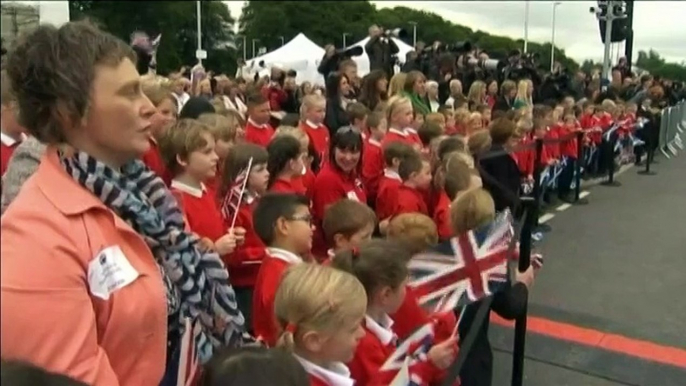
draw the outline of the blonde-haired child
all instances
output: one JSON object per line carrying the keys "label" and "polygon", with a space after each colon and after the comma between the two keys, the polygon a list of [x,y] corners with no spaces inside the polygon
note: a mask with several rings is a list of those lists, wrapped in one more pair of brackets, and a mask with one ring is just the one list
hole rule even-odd
{"label": "blonde-haired child", "polygon": [[302,153],[306,154],[303,159],[303,169],[301,175],[292,177],[294,183],[302,185],[305,189],[305,195],[310,198],[312,197],[312,189],[314,184],[315,176],[313,169],[313,162],[317,160],[313,154],[313,148],[311,145],[311,140],[307,133],[300,127],[286,126],[279,126],[276,130],[274,136],[275,137],[287,135],[296,138],[300,143],[300,149]]}
{"label": "blonde-haired child", "polygon": [[474,112],[469,115],[467,126],[467,136],[468,136],[475,132],[484,128],[483,125],[483,118],[481,114],[477,112]]}
{"label": "blonde-haired child", "polygon": [[455,125],[455,133],[464,136],[468,134],[469,123],[471,114],[469,110],[465,108],[457,108],[454,113]]}
{"label": "blonde-haired child", "polygon": [[359,342],[365,334],[361,324],[365,316],[367,301],[365,290],[359,280],[350,274],[334,268],[315,264],[303,263],[289,268],[283,276],[276,294],[274,310],[276,322],[282,333],[277,344],[292,352],[308,373],[312,386],[325,386],[352,385],[354,381],[350,377],[350,369],[344,364],[352,359]]}
{"label": "blonde-haired child", "polygon": [[326,99],[322,96],[311,94],[304,97],[300,109],[300,129],[307,134],[312,147],[319,157],[320,160],[325,160],[328,156],[330,137],[328,128],[323,124],[326,112]]}
{"label": "blonde-haired child", "polygon": [[387,112],[388,130],[381,145],[385,146],[389,142],[402,142],[412,146],[419,151],[422,147],[421,140],[417,134],[412,132],[412,126],[414,121],[413,108],[410,99],[400,96],[396,96],[389,99]]}
{"label": "blonde-haired child", "polygon": [[[356,249],[339,252],[332,261],[332,266],[355,275],[361,283],[365,291],[367,299],[366,313],[362,323],[365,333],[360,342],[349,365],[352,377],[358,385],[389,385],[394,375],[380,369],[397,348],[392,327],[393,321],[389,315],[398,311],[405,299],[408,274],[407,263],[412,256],[403,244],[388,240],[376,239],[363,243]],[[411,364],[411,371],[422,379],[421,384],[428,384],[437,377],[441,370],[450,365],[457,352],[457,342],[455,337],[435,345],[428,351],[425,359]]]}
{"label": "blonde-haired child", "polygon": [[388,93],[389,97],[398,96],[396,95],[401,95],[404,90],[407,73],[399,72],[392,77],[389,83],[388,89]]}
{"label": "blonde-haired child", "polygon": [[218,172],[215,178],[208,179],[205,183],[209,188],[216,192],[221,183],[218,179],[221,177],[223,164],[230,150],[236,143],[237,134],[239,123],[235,118],[215,113],[205,113],[198,116],[198,121],[206,126],[214,138],[215,142],[215,152],[219,158],[218,167]]}

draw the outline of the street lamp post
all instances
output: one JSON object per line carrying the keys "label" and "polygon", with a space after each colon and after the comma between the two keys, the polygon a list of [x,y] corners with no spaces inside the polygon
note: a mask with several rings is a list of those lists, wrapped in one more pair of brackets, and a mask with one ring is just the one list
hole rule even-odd
{"label": "street lamp post", "polygon": [[413,47],[416,47],[417,41],[417,27],[418,23],[413,21],[410,21],[409,24],[413,26]]}
{"label": "street lamp post", "polygon": [[285,37],[283,36],[278,37],[280,38],[281,42],[281,46],[284,46],[285,44]]}
{"label": "street lamp post", "polygon": [[529,17],[529,13],[530,7],[529,9],[530,4],[529,0],[526,0],[525,6],[525,10],[524,31],[524,45],[523,52],[526,54],[528,51],[528,37]]}
{"label": "street lamp post", "polygon": [[255,43],[260,40],[258,39],[252,39],[252,58],[254,58],[256,54],[256,48]]}
{"label": "street lamp post", "polygon": [[344,33],[342,34],[343,42],[343,48],[347,48],[347,42],[346,38],[347,36],[351,36],[351,34],[349,33]]}
{"label": "street lamp post", "polygon": [[[201,5],[201,1],[197,0],[199,1],[196,1],[196,6],[197,28],[197,51],[198,55],[201,52],[202,48],[202,36]],[[200,64],[202,64],[202,60],[199,56],[198,60]]]}
{"label": "street lamp post", "polygon": [[552,28],[551,49],[551,54],[550,71],[553,72],[554,68],[555,45],[555,41],[556,19],[556,12],[557,6],[561,5],[563,3],[559,2],[555,2],[553,5],[552,24]]}

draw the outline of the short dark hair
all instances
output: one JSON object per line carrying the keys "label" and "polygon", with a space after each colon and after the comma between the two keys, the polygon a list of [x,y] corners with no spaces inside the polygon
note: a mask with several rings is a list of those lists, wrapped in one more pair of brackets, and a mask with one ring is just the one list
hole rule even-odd
{"label": "short dark hair", "polygon": [[294,135],[277,135],[270,141],[267,147],[267,151],[269,156],[267,164],[267,168],[269,172],[269,187],[279,178],[279,174],[283,171],[289,161],[298,158],[301,152],[301,143]]}
{"label": "short dark hair", "polygon": [[68,22],[58,28],[48,24],[41,25],[29,33],[20,37],[14,49],[9,52],[6,64],[7,73],[19,107],[18,122],[32,135],[42,142],[51,143],[62,143],[66,142],[60,116],[65,115],[75,121],[82,119],[87,113],[90,102],[90,96],[95,76],[96,65],[116,66],[126,59],[136,64],[136,54],[128,44],[111,34],[103,31],[87,20]]}
{"label": "short dark hair", "polygon": [[463,138],[455,136],[451,136],[444,139],[439,143],[437,153],[439,160],[444,160],[447,154],[457,151],[466,151],[467,146]]}
{"label": "short dark hair", "polygon": [[349,238],[367,226],[376,224],[376,216],[373,210],[363,203],[355,200],[347,199],[341,199],[326,208],[323,218],[322,225],[322,230],[327,242],[332,242],[336,234],[340,234],[347,238]]}
{"label": "short dark hair", "polygon": [[275,230],[276,222],[281,218],[291,218],[295,213],[298,207],[302,206],[309,207],[309,199],[303,195],[278,193],[269,193],[261,197],[253,213],[253,226],[255,231],[265,245],[269,246],[275,241],[276,237]]}
{"label": "short dark hair", "polygon": [[269,100],[264,96],[260,90],[256,90],[251,92],[246,96],[246,104],[249,108],[261,105],[268,102]]}
{"label": "short dark hair", "polygon": [[15,361],[9,361],[3,360],[0,369],[0,383],[4,385],[21,386],[32,386],[36,385],[47,386],[86,386],[85,383],[78,381],[61,374],[52,373],[45,370],[32,364]]}
{"label": "short dark hair", "polygon": [[383,113],[376,112],[372,112],[368,115],[367,120],[367,127],[377,129],[380,124],[382,120],[386,119],[386,118]]}
{"label": "short dark hair", "polygon": [[403,142],[397,141],[393,141],[384,145],[383,150],[384,161],[386,166],[391,166],[394,159],[402,159],[407,157],[416,152],[411,146]]}
{"label": "short dark hair", "polygon": [[440,137],[443,133],[443,130],[441,126],[434,122],[426,121],[421,126],[418,130],[418,135],[423,145],[428,146],[434,138]]}
{"label": "short dark hair", "polygon": [[503,118],[499,118],[491,123],[489,130],[493,145],[501,145],[506,143],[514,134],[516,130],[516,126],[514,122],[508,119]]}
{"label": "short dark hair", "polygon": [[355,120],[359,120],[363,119],[368,116],[370,112],[368,108],[363,104],[358,102],[354,102],[347,105],[346,110],[347,115],[350,123],[354,124]]}
{"label": "short dark hair", "polygon": [[225,349],[215,354],[212,359],[205,367],[202,375],[201,386],[236,386],[249,384],[255,386],[279,385],[286,386],[309,386],[309,379],[307,373],[294,356],[280,348],[269,349],[261,346],[245,346],[247,347]]}
{"label": "short dark hair", "polygon": [[421,171],[423,166],[423,162],[421,157],[418,152],[413,152],[413,154],[409,154],[405,157],[401,159],[398,169],[398,173],[403,182],[408,180],[412,174]]}

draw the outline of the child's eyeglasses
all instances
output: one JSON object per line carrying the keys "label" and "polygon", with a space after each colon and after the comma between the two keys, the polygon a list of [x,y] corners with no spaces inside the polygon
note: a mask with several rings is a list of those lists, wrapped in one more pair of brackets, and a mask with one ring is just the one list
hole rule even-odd
{"label": "child's eyeglasses", "polygon": [[313,216],[308,214],[309,215],[295,216],[289,217],[288,220],[293,221],[302,221],[308,224],[312,224]]}

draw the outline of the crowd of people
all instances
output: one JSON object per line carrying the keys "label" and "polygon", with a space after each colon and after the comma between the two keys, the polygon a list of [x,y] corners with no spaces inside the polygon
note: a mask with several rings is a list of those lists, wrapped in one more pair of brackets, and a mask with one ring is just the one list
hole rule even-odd
{"label": "crowd of people", "polygon": [[[82,20],[57,27],[43,25],[21,38],[8,54],[2,77],[2,346],[2,380],[17,385],[176,385],[183,353],[180,341],[190,328],[194,331],[195,354],[202,365],[194,385],[389,385],[396,374],[383,367],[399,343],[426,324],[432,326],[433,344],[426,354],[408,361],[415,384],[438,385],[459,351],[460,340],[472,327],[480,330],[455,385],[491,385],[492,355],[488,338],[488,320],[473,327],[476,304],[469,305],[458,327],[455,314],[425,311],[407,283],[411,256],[492,222],[498,212],[508,209],[517,214],[522,187],[532,182],[535,167],[546,168],[544,200],[569,199],[579,145],[585,148],[585,174],[600,174],[621,154],[624,162],[638,162],[647,141],[644,131],[636,131],[637,115],[652,115],[664,94],[651,77],[645,75],[629,99],[595,89],[593,77],[584,98],[571,95],[552,101],[539,101],[532,80],[475,80],[465,87],[457,75],[430,81],[418,70],[390,75],[385,61],[361,78],[354,61],[343,60],[327,75],[325,87],[295,81],[295,73],[274,67],[269,78],[215,75],[198,66],[162,77],[136,67],[136,54],[125,42]],[[496,295],[491,309],[509,320],[522,315],[536,272],[532,266]],[[541,158],[528,145],[537,138],[565,140],[546,143]],[[622,87],[638,84],[630,75],[620,76]],[[618,132],[616,141],[605,139],[610,130]],[[569,134],[583,132],[583,144]]]}

